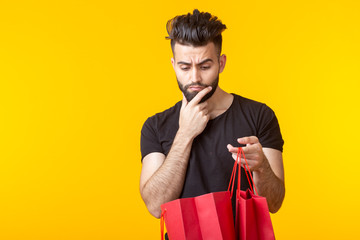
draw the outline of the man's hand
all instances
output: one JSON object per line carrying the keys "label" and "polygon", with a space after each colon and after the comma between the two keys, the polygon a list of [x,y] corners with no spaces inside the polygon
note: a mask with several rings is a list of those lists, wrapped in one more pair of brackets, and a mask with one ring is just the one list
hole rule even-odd
{"label": "man's hand", "polygon": [[205,128],[209,119],[208,111],[207,106],[207,102],[199,103],[204,96],[211,91],[211,87],[208,87],[200,91],[189,103],[186,99],[184,95],[183,97],[182,104],[180,112],[179,123],[179,131],[185,135],[182,136],[187,136],[191,138],[194,138],[202,132]]}
{"label": "man's hand", "polygon": [[[263,151],[262,146],[259,141],[257,137],[253,136],[249,136],[251,137],[245,137],[237,139],[237,141],[241,144],[245,145],[247,146],[242,148],[245,154],[247,161],[248,164],[250,168],[250,171],[263,171],[264,169],[268,169],[270,166],[268,161]],[[230,144],[227,145],[228,150],[232,153],[232,156],[236,161],[238,148],[234,147]],[[241,157],[241,165],[245,164],[245,160]]]}
{"label": "man's hand", "polygon": [[[260,196],[266,197],[269,209],[270,212],[274,213],[278,211],[283,201],[285,195],[284,174],[282,155],[281,151],[270,148],[263,148],[257,137],[253,136],[236,139],[239,143],[247,146],[243,148],[251,172],[253,172],[254,185],[255,184],[257,191]],[[238,148],[228,144],[227,147],[232,154],[233,157],[236,161]],[[245,165],[245,160],[241,157],[241,164]]]}

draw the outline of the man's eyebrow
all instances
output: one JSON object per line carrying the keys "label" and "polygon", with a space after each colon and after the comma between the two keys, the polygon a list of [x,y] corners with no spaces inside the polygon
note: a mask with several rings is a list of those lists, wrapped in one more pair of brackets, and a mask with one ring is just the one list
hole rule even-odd
{"label": "man's eyebrow", "polygon": [[[213,60],[209,58],[207,59],[206,59],[195,65],[201,65],[208,62],[213,62]],[[191,63],[182,61],[177,62],[178,65],[191,65]]]}
{"label": "man's eyebrow", "polygon": [[178,65],[191,65],[191,63],[182,61],[177,62]]}
{"label": "man's eyebrow", "polygon": [[213,60],[209,58],[207,59],[206,59],[197,64],[197,65],[201,65],[208,62],[213,62]]}

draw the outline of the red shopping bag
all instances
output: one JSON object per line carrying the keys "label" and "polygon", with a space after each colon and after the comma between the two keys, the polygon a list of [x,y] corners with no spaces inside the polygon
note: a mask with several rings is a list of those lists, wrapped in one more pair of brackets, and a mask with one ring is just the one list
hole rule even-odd
{"label": "red shopping bag", "polygon": [[[237,189],[236,200],[236,217],[235,219],[236,239],[243,240],[274,240],[275,238],[270,216],[267,203],[266,198],[257,195],[257,191],[254,183],[252,177],[245,155],[241,147],[238,150],[237,159],[234,164],[233,173],[231,179],[234,179],[236,174],[237,165],[239,166],[238,171]],[[245,171],[251,190],[243,191],[240,190],[241,170],[241,165],[237,163],[241,156],[242,155],[245,161],[245,166],[244,164]],[[232,196],[233,189],[231,193]],[[256,194],[254,194],[254,189]]]}
{"label": "red shopping bag", "polygon": [[161,205],[162,214],[161,219],[161,239],[163,239],[164,233],[164,220],[166,225],[168,236],[170,240],[235,240],[235,233],[231,200],[230,193],[228,190],[223,192],[219,192],[211,193],[192,198],[188,198],[178,199]]}

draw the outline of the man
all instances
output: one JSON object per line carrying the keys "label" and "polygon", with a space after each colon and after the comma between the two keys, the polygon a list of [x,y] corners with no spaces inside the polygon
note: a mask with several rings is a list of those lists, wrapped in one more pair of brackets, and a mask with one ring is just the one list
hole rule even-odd
{"label": "man", "polygon": [[[183,99],[172,107],[147,119],[142,129],[141,134],[142,168],[140,182],[140,193],[150,213],[158,219],[161,215],[160,205],[178,198],[193,197],[208,193],[227,190],[231,173],[238,147],[242,146],[253,176],[254,182],[259,194],[267,199],[270,212],[275,213],[281,206],[285,192],[282,153],[283,142],[277,119],[273,111],[264,104],[225,92],[218,85],[219,75],[224,69],[226,61],[226,56],[221,54],[222,37],[221,33],[227,28],[218,18],[207,13],[194,10],[192,14],[178,16],[168,21],[167,29],[173,53],[172,63],[177,79],[179,87],[183,94]],[[241,182],[241,189],[246,190],[249,186],[245,176]],[[240,161],[244,165],[244,158]]]}

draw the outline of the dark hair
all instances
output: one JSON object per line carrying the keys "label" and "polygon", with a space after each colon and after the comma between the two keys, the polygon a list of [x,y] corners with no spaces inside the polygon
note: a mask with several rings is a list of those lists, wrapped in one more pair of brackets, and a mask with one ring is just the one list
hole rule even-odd
{"label": "dark hair", "polygon": [[173,53],[174,53],[174,47],[176,42],[185,45],[199,46],[203,46],[209,43],[209,42],[213,42],[218,51],[219,56],[221,52],[222,42],[222,37],[221,33],[226,29],[226,25],[222,24],[221,20],[207,12],[200,12],[196,8],[191,15],[191,13],[184,15],[177,16],[167,22],[166,28],[169,35],[166,39],[170,39]]}

